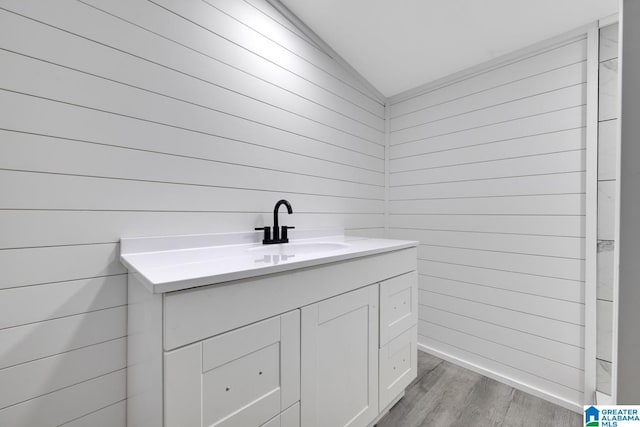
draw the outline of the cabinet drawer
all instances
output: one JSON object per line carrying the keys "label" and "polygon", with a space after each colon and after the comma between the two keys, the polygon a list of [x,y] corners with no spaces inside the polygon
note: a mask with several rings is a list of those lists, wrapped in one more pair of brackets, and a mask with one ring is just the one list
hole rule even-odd
{"label": "cabinet drawer", "polygon": [[380,287],[380,345],[381,347],[404,331],[417,324],[417,272],[413,271],[381,282]]}
{"label": "cabinet drawer", "polygon": [[380,349],[379,360],[379,404],[380,408],[384,408],[392,402],[411,382],[417,375],[417,326],[412,327],[391,341]]}
{"label": "cabinet drawer", "polygon": [[297,403],[284,411],[280,414],[261,426],[262,427],[300,427],[300,405],[301,404]]}
{"label": "cabinet drawer", "polygon": [[299,400],[300,364],[300,322],[299,309],[281,316],[262,321],[180,349],[165,353],[165,427],[213,426],[224,427],[239,426],[243,427],[260,426]]}

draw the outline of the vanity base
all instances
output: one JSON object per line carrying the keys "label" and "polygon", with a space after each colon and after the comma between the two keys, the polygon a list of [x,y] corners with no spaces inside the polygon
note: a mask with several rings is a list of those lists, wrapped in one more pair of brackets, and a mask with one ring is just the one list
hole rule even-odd
{"label": "vanity base", "polygon": [[374,425],[404,394],[404,389],[417,375],[417,249],[411,247],[278,273],[164,293],[152,293],[137,273],[129,273],[128,397],[127,418],[129,427],[264,427],[365,427]]}

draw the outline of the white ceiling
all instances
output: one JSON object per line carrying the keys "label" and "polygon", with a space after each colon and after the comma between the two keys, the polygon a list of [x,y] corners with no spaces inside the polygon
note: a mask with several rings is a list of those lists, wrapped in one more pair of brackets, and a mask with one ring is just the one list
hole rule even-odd
{"label": "white ceiling", "polygon": [[617,12],[619,0],[280,0],[285,5],[383,94],[388,97],[475,65],[557,35]]}

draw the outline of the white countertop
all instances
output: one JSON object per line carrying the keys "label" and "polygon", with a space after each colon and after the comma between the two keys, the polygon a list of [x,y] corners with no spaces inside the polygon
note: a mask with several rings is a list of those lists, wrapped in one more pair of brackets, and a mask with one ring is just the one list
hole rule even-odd
{"label": "white countertop", "polygon": [[161,293],[281,272],[418,246],[418,242],[412,241],[368,238],[344,236],[340,230],[291,230],[289,244],[262,245],[262,232],[252,232],[133,238],[122,238],[120,261],[133,273],[138,274],[143,284],[153,293]]}

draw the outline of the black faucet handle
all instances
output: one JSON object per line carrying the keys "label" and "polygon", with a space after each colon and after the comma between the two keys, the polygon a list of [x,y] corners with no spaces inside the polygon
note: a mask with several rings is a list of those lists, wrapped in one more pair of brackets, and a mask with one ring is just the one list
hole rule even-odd
{"label": "black faucet handle", "polygon": [[288,242],[288,230],[291,229],[295,229],[295,227],[293,226],[282,226],[281,239],[282,240]]}
{"label": "black faucet handle", "polygon": [[264,230],[264,232],[263,243],[267,242],[271,240],[271,228],[270,226],[267,226],[263,227],[256,227],[255,229],[256,231],[263,230]]}

